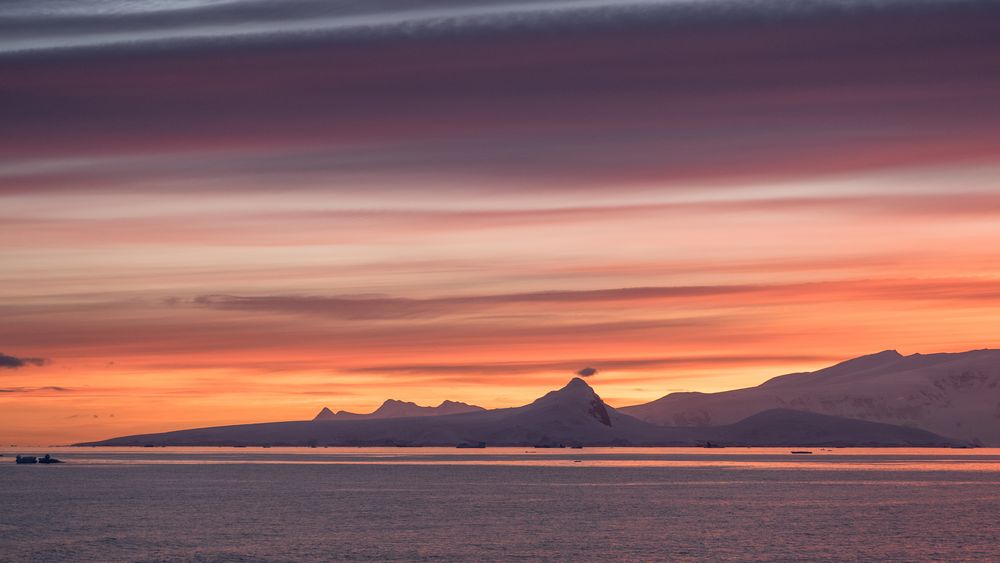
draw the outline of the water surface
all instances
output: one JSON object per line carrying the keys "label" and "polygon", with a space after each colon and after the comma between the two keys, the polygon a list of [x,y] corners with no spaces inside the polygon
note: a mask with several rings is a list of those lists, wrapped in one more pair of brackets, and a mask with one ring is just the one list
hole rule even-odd
{"label": "water surface", "polygon": [[[90,448],[16,450],[0,449],[0,559],[135,561],[191,560],[206,561],[438,560],[471,559],[641,560],[748,559],[771,560],[979,560],[993,558],[1000,539],[1000,450],[860,449],[811,449],[812,455],[792,455],[789,448],[717,449],[604,448],[572,449],[490,448],[479,450],[431,448]],[[16,466],[13,453],[50,453],[68,462],[58,466]]]}

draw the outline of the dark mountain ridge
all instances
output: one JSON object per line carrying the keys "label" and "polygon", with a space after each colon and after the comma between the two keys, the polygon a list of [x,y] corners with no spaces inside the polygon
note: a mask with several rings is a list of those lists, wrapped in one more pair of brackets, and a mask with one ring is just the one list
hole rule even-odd
{"label": "dark mountain ridge", "polygon": [[371,413],[362,414],[345,411],[332,412],[329,408],[325,407],[312,420],[368,419],[375,418],[398,418],[428,416],[436,416],[481,411],[486,410],[481,407],[460,402],[445,400],[436,407],[422,406],[410,402],[388,399],[379,407]]}
{"label": "dark mountain ridge", "polygon": [[657,446],[695,446],[709,441],[720,444],[763,446],[793,444],[805,446],[824,445],[949,446],[961,442],[915,429],[787,410],[763,413],[732,425],[706,428],[691,428],[659,426],[625,414],[607,405],[584,380],[575,377],[565,386],[521,407],[477,411],[455,414],[398,418],[365,418],[264,423],[203,428],[123,437],[77,445],[90,446],[208,446],[233,445],[344,446],[408,445],[441,446],[483,442],[496,446],[565,445],[608,446],[612,445]]}

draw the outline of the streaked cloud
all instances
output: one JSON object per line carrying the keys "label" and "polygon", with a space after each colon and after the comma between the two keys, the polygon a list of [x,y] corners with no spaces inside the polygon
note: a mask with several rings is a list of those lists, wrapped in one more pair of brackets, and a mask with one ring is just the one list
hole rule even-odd
{"label": "streaked cloud", "polygon": [[[353,372],[364,373],[430,375],[472,375],[513,376],[542,373],[563,373],[572,370],[578,375],[585,376],[595,375],[598,371],[612,373],[619,371],[642,371],[662,369],[674,366],[709,365],[757,365],[778,362],[792,362],[801,361],[812,362],[832,359],[821,356],[792,355],[790,356],[718,356],[637,358],[567,359],[556,361],[526,362],[498,362],[474,364],[429,364],[407,365],[381,365],[352,368]],[[599,370],[593,367],[573,370],[573,366],[577,366],[587,361],[592,361],[603,367]]]}
{"label": "streaked cloud", "polygon": [[11,0],[0,9],[6,41],[0,42],[0,50],[67,49],[105,46],[132,47],[149,43],[166,44],[224,38],[262,41],[311,35],[361,37],[380,37],[396,35],[430,35],[474,31],[480,33],[520,26],[575,26],[643,18],[663,18],[688,24],[703,22],[708,19],[755,18],[765,6],[768,17],[800,17],[804,14],[842,15],[847,9],[862,7],[873,8],[903,4],[900,0],[881,0],[800,4],[789,2],[735,2],[731,0],[488,0],[472,4],[454,0],[425,1],[417,5],[404,2],[356,3],[347,1],[287,0],[278,6],[257,0],[175,0],[171,2],[123,2],[119,0],[90,0],[83,5],[43,0]]}
{"label": "streaked cloud", "polygon": [[488,406],[512,406],[538,396],[585,367],[600,370],[600,392],[622,404],[654,399],[670,389],[723,390],[889,347],[908,353],[995,347],[1000,323],[1000,73],[1000,4],[985,0],[647,0],[406,1],[263,0],[11,0],[0,3],[0,118],[8,135],[0,135],[0,342],[4,346],[0,430],[51,442],[72,431],[79,440],[192,425],[310,417],[326,401],[344,410],[369,411],[392,389],[421,404],[447,398]]}
{"label": "streaked cloud", "polygon": [[52,386],[47,386],[43,387],[24,387],[4,388],[0,388],[0,393],[18,394],[31,393],[46,393],[53,392],[58,393],[71,392],[72,390],[64,387]]}
{"label": "streaked cloud", "polygon": [[[642,2],[648,8],[636,16],[608,1],[577,25],[560,19],[514,19],[490,33],[441,32],[425,35],[404,24],[391,33],[358,39],[334,39],[322,34],[281,36],[244,43],[217,41],[190,46],[130,43],[127,49],[11,54],[0,58],[6,101],[0,114],[20,135],[1,144],[6,160],[47,158],[59,160],[114,157],[171,158],[168,175],[191,187],[239,191],[273,184],[314,185],[335,193],[382,185],[447,184],[469,190],[481,183],[559,190],[599,189],[610,181],[621,187],[796,178],[889,168],[991,162],[997,156],[995,100],[1000,84],[991,71],[1000,57],[993,45],[997,8],[992,2],[852,3],[818,2],[803,10],[789,2],[741,3],[707,2]],[[76,184],[95,189],[162,189],[164,179],[128,165],[77,170],[72,178],[43,170],[6,184],[5,191],[63,189]],[[205,27],[207,14],[220,10],[222,20],[234,17],[229,11],[293,13],[299,4],[306,13],[358,9],[354,3],[301,2],[279,8],[240,2],[177,12],[177,26]],[[448,4],[443,10],[551,13],[550,3]],[[105,25],[119,29],[132,18],[169,21],[158,13],[108,17]],[[592,3],[556,2],[571,12]],[[40,33],[17,20],[17,34]]]}
{"label": "streaked cloud", "polygon": [[321,315],[347,320],[395,319],[404,318],[431,318],[461,311],[479,311],[496,306],[626,301],[687,298],[753,291],[753,287],[672,287],[622,288],[581,291],[557,291],[496,295],[478,295],[423,299],[353,296],[243,296],[215,295],[201,296],[194,299],[194,304],[213,308],[233,310],[258,310]]}
{"label": "streaked cloud", "polygon": [[1000,300],[1000,279],[966,279],[904,280],[850,280],[793,284],[712,286],[646,287],[567,291],[553,291],[491,295],[475,295],[420,299],[380,296],[249,296],[211,295],[195,297],[193,305],[226,310],[262,311],[322,316],[336,319],[361,321],[370,320],[435,318],[463,312],[485,313],[499,307],[529,306],[538,312],[552,309],[538,308],[568,305],[574,306],[605,303],[617,307],[632,305],[647,307],[659,302],[672,301],[688,305],[696,301],[708,301],[699,305],[706,308],[730,306],[741,303],[782,303],[838,299],[857,300],[933,300],[983,302]]}
{"label": "streaked cloud", "polygon": [[16,357],[0,353],[0,368],[7,369],[16,369],[31,366],[35,366],[39,367],[46,364],[47,360],[43,358],[33,357]]}

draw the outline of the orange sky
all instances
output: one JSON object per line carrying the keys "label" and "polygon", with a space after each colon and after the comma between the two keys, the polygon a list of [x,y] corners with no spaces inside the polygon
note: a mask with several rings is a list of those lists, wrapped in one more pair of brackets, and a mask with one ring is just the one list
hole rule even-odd
{"label": "orange sky", "polygon": [[0,443],[65,443],[203,425],[310,418],[322,407],[367,412],[389,397],[432,405],[449,398],[492,407],[523,405],[589,366],[600,370],[590,381],[612,406],[644,402],[677,390],[719,391],[889,348],[908,354],[996,347],[1000,334],[1000,81],[993,72],[1000,62],[987,3],[960,2],[951,11],[926,13],[915,7],[830,14],[788,13],[779,33],[766,19],[715,14],[683,26],[672,11],[568,26],[526,21],[480,33],[457,20],[455,32],[386,29],[381,36],[293,38],[278,30],[267,40],[202,45],[178,37],[152,48],[140,37],[127,46],[101,48],[100,32],[77,36],[79,25],[45,37],[56,49],[34,50],[0,40],[0,67],[7,98],[0,113],[0,235]]}

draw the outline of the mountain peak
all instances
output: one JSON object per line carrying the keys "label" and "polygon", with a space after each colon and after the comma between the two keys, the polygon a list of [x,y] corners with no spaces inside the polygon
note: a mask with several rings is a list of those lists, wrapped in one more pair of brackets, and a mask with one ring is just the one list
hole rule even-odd
{"label": "mountain peak", "polygon": [[389,398],[385,400],[382,404],[382,406],[393,405],[414,405],[415,403],[404,401]]}
{"label": "mountain peak", "polygon": [[894,349],[888,349],[876,353],[868,354],[857,357],[842,363],[861,361],[867,360],[872,361],[876,360],[883,361],[898,359],[905,357]]}
{"label": "mountain peak", "polygon": [[571,400],[590,400],[595,399],[600,400],[593,388],[580,377],[574,377],[563,387],[557,390],[552,391],[541,398],[559,397]]}
{"label": "mountain peak", "polygon": [[574,377],[563,388],[550,392],[533,402],[530,406],[546,409],[568,410],[578,410],[585,413],[607,426],[612,426],[610,414],[602,399],[598,396],[591,386],[585,382],[582,378]]}
{"label": "mountain peak", "polygon": [[346,411],[340,411],[335,414],[328,408],[324,408],[313,420],[334,420],[380,418],[398,418],[432,416],[452,414],[460,414],[486,410],[481,407],[460,402],[445,400],[438,407],[420,406],[413,402],[394,399],[386,399],[374,412],[362,414]]}
{"label": "mountain peak", "polygon": [[313,420],[323,420],[332,419],[336,416],[328,407],[324,407],[314,418]]}
{"label": "mountain peak", "polygon": [[444,414],[471,412],[486,410],[481,407],[463,402],[460,401],[444,400],[436,407],[432,407]]}
{"label": "mountain peak", "polygon": [[897,350],[885,350],[880,352],[861,356],[844,361],[828,368],[826,368],[814,373],[822,373],[828,376],[848,372],[858,372],[879,367],[904,358]]}
{"label": "mountain peak", "polygon": [[904,356],[894,349],[888,349],[877,353],[861,357],[877,357],[885,359],[890,359],[894,358],[898,359]]}
{"label": "mountain peak", "polygon": [[580,377],[574,377],[560,390],[580,389],[584,389],[588,390],[593,391],[592,387],[585,381]]}
{"label": "mountain peak", "polygon": [[863,376],[874,370],[882,369],[895,364],[906,357],[892,349],[856,357],[813,372],[802,372],[783,375],[771,378],[758,386],[762,388],[771,388],[795,386],[817,381],[825,383],[838,383],[845,377],[852,377]]}
{"label": "mountain peak", "polygon": [[421,408],[413,402],[402,401],[394,399],[387,399],[371,414],[374,416],[404,416]]}

